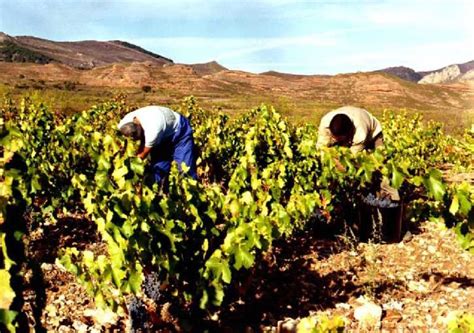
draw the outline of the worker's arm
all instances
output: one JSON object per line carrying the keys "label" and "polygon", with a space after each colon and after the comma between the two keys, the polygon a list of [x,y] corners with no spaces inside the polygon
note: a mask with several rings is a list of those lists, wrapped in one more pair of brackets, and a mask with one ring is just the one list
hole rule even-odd
{"label": "worker's arm", "polygon": [[362,143],[358,144],[353,144],[350,148],[351,152],[354,154],[358,153],[364,150],[365,149],[365,145]]}
{"label": "worker's arm", "polygon": [[152,149],[152,147],[143,146],[143,147],[141,146],[138,152],[137,157],[144,159],[148,156]]}
{"label": "worker's arm", "polygon": [[317,148],[327,147],[331,145],[331,136],[329,132],[329,129],[321,125],[319,128],[318,135],[318,139],[316,145]]}
{"label": "worker's arm", "polygon": [[366,149],[367,147],[367,141],[370,136],[369,131],[366,125],[364,124],[356,124],[355,131],[354,135],[352,139],[352,143],[350,147],[351,152],[355,154],[360,152]]}

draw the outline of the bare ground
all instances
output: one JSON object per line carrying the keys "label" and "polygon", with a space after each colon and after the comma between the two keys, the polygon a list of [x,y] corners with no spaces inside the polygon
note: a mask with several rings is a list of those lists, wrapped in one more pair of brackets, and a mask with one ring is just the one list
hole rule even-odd
{"label": "bare ground", "polygon": [[[353,245],[345,239],[330,240],[317,237],[316,232],[306,232],[285,241],[278,242],[260,266],[251,271],[243,293],[232,296],[233,300],[226,305],[209,325],[212,330],[231,332],[250,331],[281,331],[282,323],[295,322],[300,318],[313,314],[344,315],[350,322],[346,329],[356,331],[360,329],[360,324],[354,317],[354,312],[363,302],[371,301],[383,310],[381,320],[370,331],[420,331],[441,332],[446,331],[446,317],[451,311],[460,310],[474,312],[474,257],[460,248],[453,232],[433,223],[424,223],[414,235],[397,244],[372,244],[362,243]],[[93,301],[71,275],[51,262],[41,266],[45,291],[44,311],[40,314],[42,326],[48,331],[77,332],[124,331],[128,322],[126,316],[109,318],[96,310]],[[31,311],[31,304],[34,298],[27,290],[25,308],[29,314],[30,323],[34,324],[35,319]],[[63,238],[70,241],[67,235],[59,236],[59,245]],[[201,331],[203,327],[194,327],[192,331]]]}

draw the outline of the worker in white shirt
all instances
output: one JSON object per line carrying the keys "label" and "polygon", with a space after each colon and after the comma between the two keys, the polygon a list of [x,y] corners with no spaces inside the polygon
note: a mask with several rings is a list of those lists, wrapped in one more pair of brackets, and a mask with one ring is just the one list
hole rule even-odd
{"label": "worker in white shirt", "polygon": [[[317,146],[318,148],[326,146],[341,146],[348,147],[354,154],[363,150],[372,150],[383,145],[383,140],[382,127],[379,121],[365,109],[351,106],[345,106],[331,111],[322,117],[319,128]],[[384,178],[380,186],[381,188],[380,195],[384,197],[389,197],[395,201],[401,200],[397,190],[389,186],[388,180]],[[338,160],[336,164],[340,164]]]}
{"label": "worker in white shirt", "polygon": [[364,150],[371,150],[383,145],[383,141],[382,128],[380,122],[372,115],[364,109],[351,106],[345,106],[334,110],[324,115],[320,122],[317,147],[330,146],[336,145],[349,147],[354,153]]}
{"label": "worker in white shirt", "polygon": [[160,182],[168,174],[171,167],[171,162],[176,161],[181,171],[181,164],[185,163],[189,168],[188,174],[196,179],[196,160],[192,129],[187,118],[168,108],[160,106],[146,106],[131,112],[124,116],[118,125],[119,130],[125,135],[141,142],[137,154],[138,157],[144,159],[150,155],[153,168],[154,176],[156,182]]}

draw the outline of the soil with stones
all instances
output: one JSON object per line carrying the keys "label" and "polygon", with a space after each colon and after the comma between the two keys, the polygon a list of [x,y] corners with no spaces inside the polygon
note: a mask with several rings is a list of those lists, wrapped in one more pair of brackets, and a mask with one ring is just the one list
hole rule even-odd
{"label": "soil with stones", "polygon": [[[418,231],[399,243],[390,244],[352,243],[343,238],[330,239],[318,237],[316,232],[305,231],[287,240],[277,242],[258,266],[244,274],[241,284],[229,292],[229,298],[224,307],[207,322],[210,330],[233,332],[250,331],[284,331],[282,323],[295,322],[300,318],[315,314],[342,315],[349,319],[348,331],[361,329],[361,324],[354,315],[357,308],[369,300],[383,311],[380,321],[375,323],[371,330],[387,331],[446,331],[446,316],[452,311],[459,310],[474,312],[474,257],[461,249],[453,232],[438,224],[428,222],[421,225]],[[123,331],[130,327],[127,315],[120,316],[98,310],[92,299],[74,277],[57,266],[52,259],[59,249],[67,245],[90,249],[95,252],[104,252],[104,248],[92,227],[85,220],[79,220],[74,226],[50,227],[30,243],[39,259],[43,256],[44,260],[34,278],[30,286],[40,283],[44,288],[44,294],[36,297],[30,288],[24,291],[26,312],[31,327],[40,321],[42,330],[60,332],[84,332]],[[167,331],[180,330],[180,325],[175,322],[162,330]],[[201,331],[204,327],[190,327],[194,331]],[[158,313],[170,304],[161,304]]]}

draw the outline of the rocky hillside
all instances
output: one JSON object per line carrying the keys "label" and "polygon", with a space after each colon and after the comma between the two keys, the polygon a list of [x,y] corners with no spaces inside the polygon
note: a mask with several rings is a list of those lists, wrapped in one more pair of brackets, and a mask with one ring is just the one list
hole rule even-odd
{"label": "rocky hillside", "polygon": [[53,86],[69,81],[84,86],[110,88],[141,88],[147,85],[159,91],[173,92],[176,96],[185,96],[191,94],[198,96],[213,96],[213,98],[236,98],[240,96],[258,96],[258,100],[271,99],[284,99],[302,102],[341,105],[349,104],[370,107],[391,107],[417,109],[463,108],[467,104],[472,105],[472,89],[465,85],[458,87],[441,87],[437,85],[422,85],[398,79],[385,73],[358,73],[329,76],[308,75],[304,76],[271,73],[257,74],[232,70],[220,70],[210,74],[209,69],[214,66],[200,66],[177,64],[158,66],[150,62],[117,63],[94,68],[89,70],[81,70],[66,65],[54,63],[46,64],[33,64],[0,62],[0,82],[12,86],[31,86],[41,82],[46,86]]}
{"label": "rocky hillside", "polygon": [[[92,91],[110,91],[114,89],[129,89],[133,91],[158,92],[149,96],[168,96],[171,100],[192,94],[205,100],[219,100],[227,106],[237,103],[239,108],[247,108],[263,101],[280,105],[288,110],[300,110],[307,115],[312,115],[316,107],[326,110],[341,105],[355,105],[369,108],[402,108],[422,110],[471,110],[474,103],[474,61],[431,72],[418,72],[406,67],[393,67],[374,72],[342,74],[338,75],[300,75],[271,71],[259,74],[235,70],[229,70],[216,62],[186,65],[174,63],[168,59],[123,41],[100,42],[96,41],[68,42],[55,42],[34,37],[16,37],[0,34],[0,88],[22,91],[29,89],[58,89]],[[417,84],[419,75],[437,82],[455,81],[455,84],[444,85],[432,84]]]}
{"label": "rocky hillside", "polygon": [[416,71],[411,68],[402,66],[385,68],[376,72],[382,72],[399,77],[404,80],[425,84],[428,83],[430,84],[443,83],[464,82],[473,80],[474,74],[472,72],[474,69],[474,61],[470,61],[462,64],[456,64],[447,66],[436,70],[428,71]]}
{"label": "rocky hillside", "polygon": [[423,76],[419,83],[447,83],[459,81],[469,81],[473,79],[474,75],[474,60],[466,63],[447,66],[438,70],[430,72]]}
{"label": "rocky hillside", "polygon": [[422,75],[411,68],[403,66],[399,66],[395,67],[391,67],[380,70],[379,72],[385,72],[385,73],[393,75],[405,80],[413,82],[417,82],[422,79]]}
{"label": "rocky hillside", "polygon": [[119,62],[149,62],[157,65],[161,65],[173,63],[172,60],[146,50],[138,46],[126,42],[118,41],[96,41],[58,42],[30,36],[18,36],[14,37],[0,32],[0,61],[11,62],[30,62],[43,64],[50,63],[59,63],[81,69],[88,69]]}
{"label": "rocky hillside", "polygon": [[227,70],[227,68],[221,65],[215,61],[212,61],[212,62],[196,64],[190,65],[193,69],[195,73],[201,76],[214,74],[224,70]]}
{"label": "rocky hillside", "polygon": [[[10,36],[0,31],[0,62],[32,63],[41,64],[57,63],[80,69],[91,69],[121,63],[144,63],[155,66],[160,66],[174,64],[172,60],[127,42],[118,40],[108,41],[100,41],[92,40],[72,42],[58,42],[30,36]],[[434,84],[438,83],[473,82],[474,60],[461,64],[455,64],[431,71],[419,71],[403,66],[391,67],[375,71],[389,74],[410,82],[427,83]],[[198,76],[212,75],[228,69],[214,61],[206,63],[187,65]],[[269,77],[295,79],[304,79],[315,75],[299,75],[269,71],[260,74]]]}

